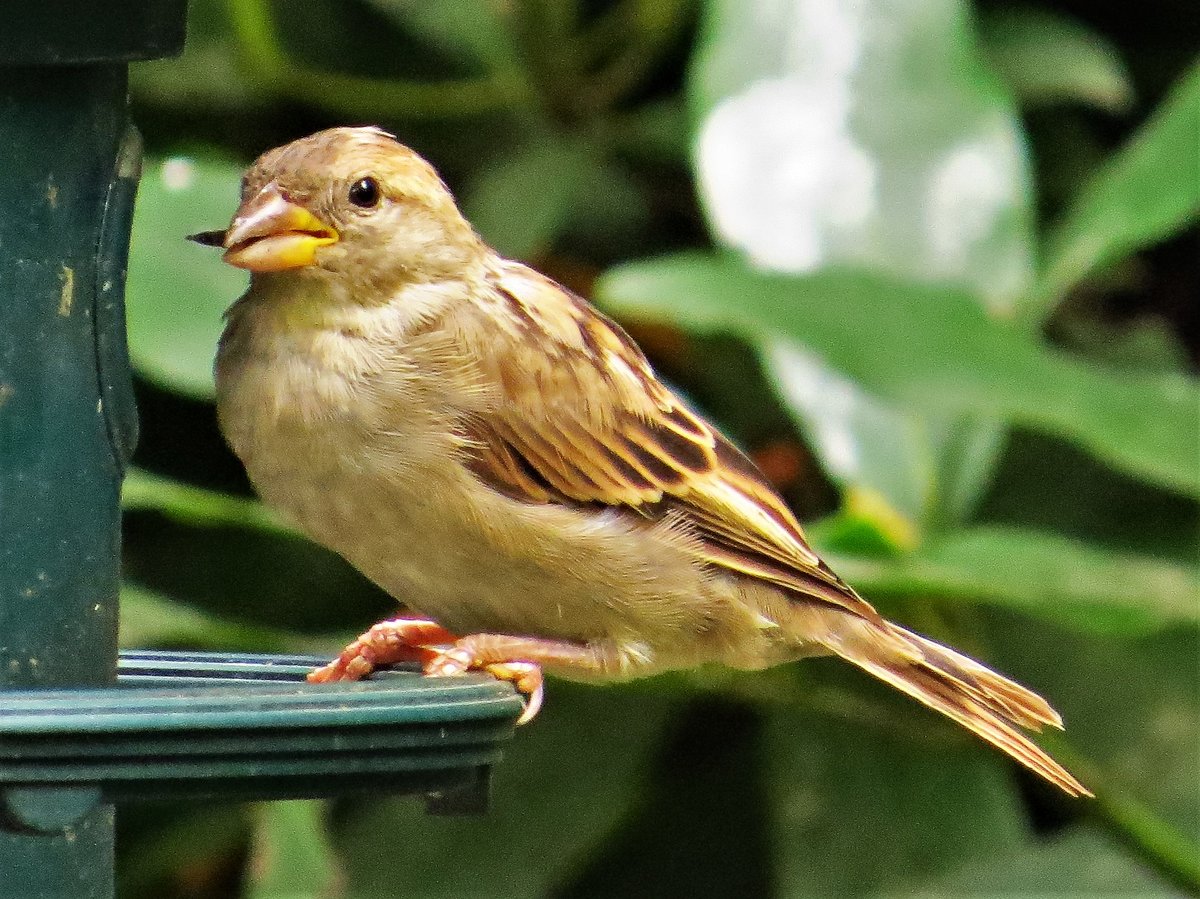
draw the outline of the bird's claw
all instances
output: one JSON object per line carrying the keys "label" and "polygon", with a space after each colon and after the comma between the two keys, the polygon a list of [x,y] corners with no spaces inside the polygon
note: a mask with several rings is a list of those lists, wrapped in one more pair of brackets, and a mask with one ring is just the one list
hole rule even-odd
{"label": "bird's claw", "polygon": [[533,662],[518,660],[487,662],[480,659],[468,649],[458,646],[437,650],[423,665],[423,670],[426,675],[443,676],[461,675],[472,670],[485,671],[499,680],[512,683],[517,691],[525,696],[525,708],[516,723],[520,725],[527,723],[535,717],[542,706],[544,695],[544,679],[541,667]]}

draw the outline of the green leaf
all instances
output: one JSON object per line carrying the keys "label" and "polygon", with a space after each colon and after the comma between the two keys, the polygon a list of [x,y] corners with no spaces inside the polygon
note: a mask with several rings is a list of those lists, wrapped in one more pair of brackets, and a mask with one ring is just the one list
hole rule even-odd
{"label": "green leaf", "polygon": [[649,205],[641,184],[621,165],[596,153],[589,156],[588,163],[580,173],[562,234],[562,244],[567,247],[587,246],[589,252],[603,258],[624,258],[638,254],[645,244],[650,216]]}
{"label": "green leaf", "polygon": [[269,97],[256,89],[239,64],[224,9],[224,0],[191,0],[188,8],[186,40],[183,53],[175,58],[140,61],[129,68],[131,96],[135,105],[172,108],[194,114],[198,111],[247,111],[260,116],[269,104]]}
{"label": "green leaf", "polygon": [[[1032,278],[1030,188],[1015,109],[980,63],[965,2],[930,0],[887,6],[822,6],[804,2],[712,0],[690,82],[692,104],[699,120],[698,176],[712,226],[724,243],[744,251],[759,268],[801,273],[849,265],[911,279],[970,286],[994,312],[1010,311]],[[1005,428],[989,415],[973,414],[962,424],[943,414],[935,421],[889,408],[883,398],[873,397],[874,445],[896,448],[902,459],[892,472],[875,465],[867,483],[926,526],[945,527],[965,518],[987,484]]]}
{"label": "green leaf", "polygon": [[128,646],[149,643],[253,650],[334,651],[346,644],[368,621],[379,620],[394,610],[395,601],[334,552],[306,540],[260,502],[187,485],[133,469],[126,478],[122,497],[126,531],[125,573],[145,589],[122,609],[123,638]]}
{"label": "green leaf", "polygon": [[1148,485],[1115,470],[1060,439],[1016,429],[996,471],[996,480],[979,508],[980,521],[1065,534],[1090,543],[1161,558],[1191,566],[1200,558],[1200,505],[1195,498]]}
{"label": "green leaf", "polygon": [[686,111],[680,98],[673,96],[643,103],[629,111],[616,114],[611,121],[611,137],[616,150],[634,158],[656,164],[684,168],[688,164],[690,136]]}
{"label": "green leaf", "polygon": [[[174,620],[171,606],[149,607],[147,621],[133,622],[156,641],[210,646],[225,641],[238,647],[267,648],[285,644],[295,650],[295,639],[309,639],[308,645],[324,651],[339,649],[367,623],[394,612],[396,600],[369,581],[341,557],[282,526],[260,503],[141,475],[131,478],[132,491],[125,496],[125,575],[139,585],[186,603]],[[211,626],[202,619],[189,621],[188,609],[202,610],[211,620]]]}
{"label": "green leaf", "polygon": [[1030,178],[1014,104],[980,61],[965,0],[920,0],[891,4],[820,4],[799,0],[710,0],[688,85],[698,126],[696,172],[711,226],[723,244],[743,251],[762,268],[800,273],[847,265],[918,280],[969,286],[996,311],[1011,310],[1033,276]]}
{"label": "green leaf", "polygon": [[1055,751],[1072,763],[1096,789],[1096,804],[1093,816],[1123,842],[1147,864],[1165,878],[1183,887],[1192,894],[1200,894],[1200,838],[1190,837],[1162,817],[1144,802],[1135,797],[1121,784],[1106,780],[1097,767],[1084,759],[1059,736],[1052,734],[1050,742]]}
{"label": "green leaf", "polygon": [[[1054,534],[1008,528],[980,526],[951,533],[932,540],[907,557],[883,560],[839,555],[835,544],[826,555],[830,565],[865,595],[913,596],[982,603],[1011,608],[1079,630],[1102,634],[1144,634],[1183,622],[1200,623],[1200,579],[1194,569],[1158,559],[1103,549]],[[822,544],[823,529],[820,523],[809,530],[815,541]]]}
{"label": "green leaf", "polygon": [[991,483],[1000,457],[1006,445],[1008,429],[1002,421],[988,415],[940,415],[932,413],[926,417],[928,439],[932,445],[937,468],[933,478],[934,492],[927,515],[928,529],[932,531],[945,530],[962,525],[972,517]]}
{"label": "green leaf", "polygon": [[903,894],[914,899],[938,899],[963,896],[1089,896],[1166,897],[1179,895],[1163,882],[1141,866],[1114,841],[1097,832],[1094,828],[1075,827],[1044,842],[1030,842],[986,857],[973,859],[945,875],[914,883]]}
{"label": "green leaf", "polygon": [[224,310],[246,289],[246,274],[220,262],[219,251],[187,241],[186,235],[227,226],[238,204],[241,170],[236,164],[205,159],[178,157],[166,160],[148,160],[142,180],[134,219],[126,299],[130,353],[135,371],[156,383],[193,397],[208,398],[213,395],[212,367]]}
{"label": "green leaf", "polygon": [[[1022,814],[1001,760],[985,746],[967,742],[932,746],[857,725],[800,712],[778,711],[768,717],[767,748],[769,756],[768,781],[774,786],[775,842],[780,896],[849,896],[894,889],[898,878],[916,878],[954,869],[963,861],[1015,848],[1024,837]],[[930,714],[913,708],[913,717]]]}
{"label": "green leaf", "polygon": [[230,495],[185,484],[132,468],[125,476],[122,491],[122,506],[127,510],[152,510],[160,512],[182,523],[211,527],[230,527],[247,528],[277,534],[293,535],[297,533],[259,501]]}
{"label": "green leaf", "polygon": [[[549,893],[557,899],[676,897],[771,897],[773,876],[768,828],[768,785],[763,781],[761,715],[746,703],[711,694],[693,697],[677,691],[678,700],[664,739],[654,753],[637,803],[612,836],[592,854],[581,872]],[[678,678],[662,678],[676,688],[687,689]]]}
{"label": "green leaf", "polygon": [[864,487],[881,496],[913,526],[923,520],[933,491],[934,464],[922,417],[890,405],[863,390],[856,383],[823,363],[816,355],[788,341],[774,341],[765,346],[766,362],[778,389],[796,415],[802,431],[829,476],[844,490]]}
{"label": "green leaf", "polygon": [[[1118,639],[1068,631],[1052,626],[1030,627],[1027,618],[992,614],[990,648],[995,664],[1045,695],[1062,714],[1070,747],[1102,773],[1098,786],[1101,800],[1130,796],[1145,809],[1136,818],[1152,814],[1193,844],[1190,860],[1193,871],[1200,841],[1200,787],[1195,776],[1200,767],[1200,691],[1197,687],[1196,661],[1200,656],[1200,629],[1185,625],[1150,637]],[[1127,814],[1106,814],[1105,823],[1121,841],[1142,841],[1141,828],[1130,828]]]}
{"label": "green leaf", "polygon": [[366,0],[373,6],[401,27],[441,51],[455,57],[479,63],[494,71],[512,71],[520,68],[520,60],[514,38],[511,5],[483,0]]}
{"label": "green leaf", "polygon": [[1178,232],[1200,215],[1200,159],[1197,136],[1200,131],[1200,62],[1187,71],[1146,125],[1103,168],[1084,189],[1047,241],[1046,265],[1035,294],[1031,312],[1044,315],[1073,286],[1098,269]]}
{"label": "green leaf", "polygon": [[831,272],[803,278],[756,273],[737,260],[696,254],[681,255],[623,266],[604,274],[595,288],[601,300],[630,317],[662,317],[706,332],[737,332],[754,341],[767,344],[781,336],[799,341],[868,390],[919,410],[993,415],[1071,439],[1114,466],[1183,492],[1200,493],[1200,435],[1195,425],[1200,392],[1193,380],[1178,376],[1114,376],[1035,343],[1027,334],[989,318],[971,297],[947,288],[923,287],[850,272]]}
{"label": "green leaf", "polygon": [[638,799],[643,789],[641,774],[648,755],[660,737],[670,701],[645,688],[610,687],[602,690],[551,680],[546,705],[535,722],[521,729],[494,772],[491,808],[487,816],[466,819],[429,817],[413,800],[387,800],[356,809],[345,817],[334,835],[346,868],[350,896],[390,896],[399,892],[428,899],[455,898],[484,894],[514,898],[550,896],[554,887],[582,865]]}
{"label": "green leaf", "polygon": [[1134,100],[1133,86],[1117,48],[1104,37],[1077,20],[1044,9],[1027,6],[1000,9],[983,17],[980,27],[982,44],[991,65],[1025,105],[1037,105],[1061,102],[1078,102],[1113,113],[1128,111]]}
{"label": "green leaf", "polygon": [[299,652],[329,645],[330,641],[317,641],[281,630],[229,620],[139,586],[125,582],[121,587],[119,633],[120,645],[125,648],[182,647],[227,652]]}
{"label": "green leaf", "polygon": [[548,248],[567,223],[573,204],[595,164],[584,146],[564,140],[549,138],[523,143],[496,159],[480,171],[464,196],[463,205],[464,213],[484,239],[503,255],[527,259]]}
{"label": "green leaf", "polygon": [[[932,531],[951,528],[968,519],[986,487],[1004,441],[1005,428],[992,418],[915,411],[881,399],[825,363],[813,353],[788,341],[768,341],[763,353],[779,394],[784,397],[825,470],[852,498],[866,499],[862,489],[888,502],[892,510],[902,516],[913,536],[892,542],[897,548],[910,549],[915,542],[915,530]],[[887,531],[889,515],[875,521]],[[861,502],[853,517],[870,510]]]}
{"label": "green leaf", "polygon": [[1055,320],[1056,343],[1066,346],[1094,361],[1101,362],[1113,368],[1147,372],[1188,372],[1190,364],[1187,351],[1174,324],[1164,317],[1148,316],[1117,322],[1107,317],[1084,315],[1063,315]]}
{"label": "green leaf", "polygon": [[279,801],[258,805],[256,816],[257,820],[247,862],[247,881],[242,895],[244,899],[295,899],[299,897],[328,898],[344,894],[338,863],[329,843],[324,820],[325,803],[317,801]]}

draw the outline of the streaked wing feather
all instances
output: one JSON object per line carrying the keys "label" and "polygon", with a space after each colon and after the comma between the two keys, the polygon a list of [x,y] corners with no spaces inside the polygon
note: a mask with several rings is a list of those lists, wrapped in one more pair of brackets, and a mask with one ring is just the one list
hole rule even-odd
{"label": "streaked wing feather", "polygon": [[[752,462],[658,381],[637,345],[616,325],[569,291],[517,263],[501,263],[491,272],[489,301],[500,307],[478,326],[487,329],[492,349],[487,382],[500,385],[504,394],[488,413],[469,422],[473,469],[478,476],[502,492],[535,503],[557,502],[624,506],[637,513],[656,517],[671,511],[682,514],[703,542],[705,562],[775,584],[808,598],[836,605],[878,623],[879,614],[831,571],[808,546],[798,522]],[[521,352],[531,340],[539,346],[539,353]],[[512,322],[512,328],[495,330],[496,319]]]}

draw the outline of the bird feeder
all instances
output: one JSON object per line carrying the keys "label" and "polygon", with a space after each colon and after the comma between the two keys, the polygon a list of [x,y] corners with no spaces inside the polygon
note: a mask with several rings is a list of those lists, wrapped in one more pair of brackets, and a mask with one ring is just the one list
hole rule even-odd
{"label": "bird feeder", "polygon": [[252,799],[316,798],[365,789],[426,795],[436,811],[478,811],[486,796],[487,775],[523,706],[510,687],[485,677],[425,678],[414,672],[385,672],[358,684],[309,685],[302,676],[323,658],[117,651],[121,481],[137,436],[125,337],[123,292],[130,227],[141,157],[140,142],[127,117],[127,64],[173,54],[182,48],[187,0],[48,1],[9,15],[0,32],[0,689],[0,896],[87,899],[113,896],[115,805],[126,801],[188,797]]}

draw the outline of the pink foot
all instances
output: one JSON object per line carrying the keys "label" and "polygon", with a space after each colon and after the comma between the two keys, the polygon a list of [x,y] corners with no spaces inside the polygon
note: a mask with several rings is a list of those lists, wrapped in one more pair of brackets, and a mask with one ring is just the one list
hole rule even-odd
{"label": "pink foot", "polygon": [[518,725],[525,724],[534,718],[542,706],[544,695],[544,677],[540,666],[534,662],[521,660],[489,661],[487,657],[474,652],[468,637],[445,649],[431,651],[423,666],[424,674],[436,676],[449,676],[460,675],[472,670],[482,670],[502,681],[511,682],[517,690],[525,696],[525,709],[517,721]]}
{"label": "pink foot", "polygon": [[432,647],[454,644],[457,637],[433,621],[425,619],[392,619],[375,625],[347,646],[332,662],[309,673],[306,680],[315,683],[358,680],[365,677],[378,667],[401,662],[425,661],[429,656]]}

